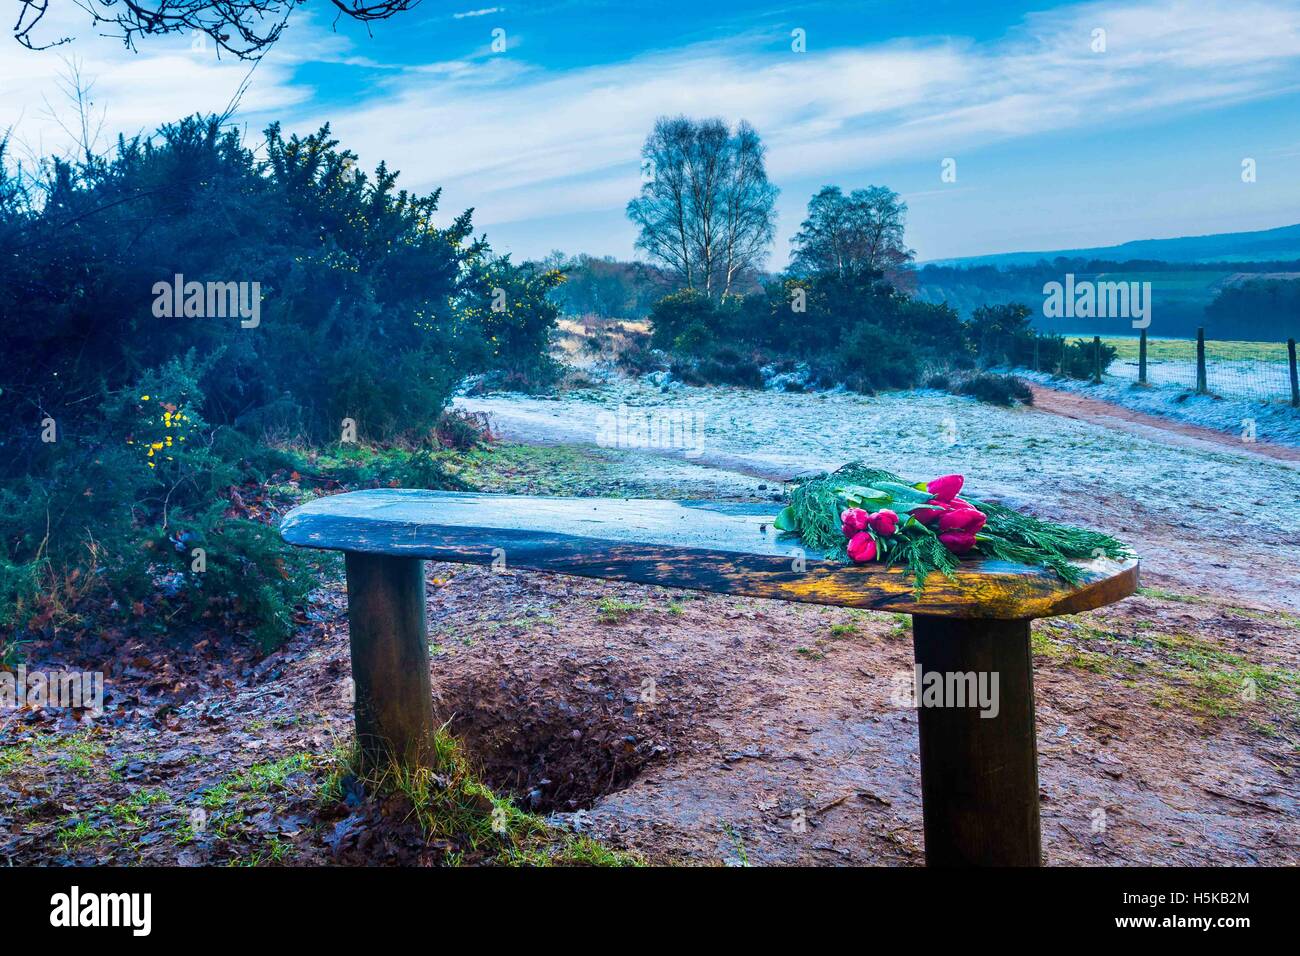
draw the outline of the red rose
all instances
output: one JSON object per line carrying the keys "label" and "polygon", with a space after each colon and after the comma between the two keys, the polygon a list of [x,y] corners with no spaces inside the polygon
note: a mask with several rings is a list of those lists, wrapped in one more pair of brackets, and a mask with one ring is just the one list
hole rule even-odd
{"label": "red rose", "polygon": [[964,476],[954,474],[939,477],[927,483],[926,490],[936,498],[946,502],[951,501],[959,494],[964,483]]}
{"label": "red rose", "polygon": [[864,531],[856,534],[851,538],[847,546],[847,551],[852,560],[858,563],[868,562],[874,560],[877,554],[877,546],[872,536]]}
{"label": "red rose", "polygon": [[933,499],[927,506],[914,509],[910,514],[923,524],[930,525],[937,521],[948,509],[947,504]]}
{"label": "red rose", "polygon": [[893,510],[883,509],[869,516],[869,527],[878,534],[885,537],[891,536],[896,533],[898,522],[898,516]]}
{"label": "red rose", "polygon": [[973,549],[976,543],[974,532],[953,530],[940,533],[938,537],[942,544],[950,551],[956,554],[964,554]]}
{"label": "red rose", "polygon": [[956,531],[969,532],[974,535],[982,529],[986,521],[986,516],[981,512],[973,508],[953,508],[940,516],[938,526],[939,532]]}
{"label": "red rose", "polygon": [[848,508],[841,513],[842,531],[847,538],[865,530],[868,525],[868,513],[860,508]]}

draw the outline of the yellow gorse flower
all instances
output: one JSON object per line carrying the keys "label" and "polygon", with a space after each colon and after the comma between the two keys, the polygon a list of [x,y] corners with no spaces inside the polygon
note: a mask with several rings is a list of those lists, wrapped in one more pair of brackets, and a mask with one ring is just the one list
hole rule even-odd
{"label": "yellow gorse flower", "polygon": [[[190,421],[182,409],[162,401],[163,412],[157,421],[167,433],[153,436],[140,443],[145,450],[146,465],[151,469],[156,467],[157,452],[171,448],[176,441],[184,442],[187,436],[181,432],[185,431]],[[128,445],[138,444],[134,437],[129,437],[125,440]],[[160,456],[169,461],[175,461],[171,455]],[[142,395],[140,400],[149,400],[150,396]]]}

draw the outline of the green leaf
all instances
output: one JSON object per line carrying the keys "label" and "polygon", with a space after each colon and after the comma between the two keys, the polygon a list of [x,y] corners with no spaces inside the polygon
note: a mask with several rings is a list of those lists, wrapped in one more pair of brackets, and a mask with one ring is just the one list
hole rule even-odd
{"label": "green leaf", "polygon": [[849,485],[838,489],[841,495],[861,500],[882,501],[887,501],[892,498],[887,492],[874,488],[862,485]]}
{"label": "green leaf", "polygon": [[928,501],[931,496],[928,492],[918,490],[912,487],[899,483],[882,481],[878,483],[879,488],[887,492],[896,500],[902,500],[922,502]]}
{"label": "green leaf", "polygon": [[778,531],[791,532],[797,530],[797,526],[794,509],[787,505],[778,515],[773,524]]}
{"label": "green leaf", "polygon": [[891,509],[901,515],[905,514],[910,515],[914,510],[932,507],[926,501],[910,502],[900,502],[896,501],[891,505]]}

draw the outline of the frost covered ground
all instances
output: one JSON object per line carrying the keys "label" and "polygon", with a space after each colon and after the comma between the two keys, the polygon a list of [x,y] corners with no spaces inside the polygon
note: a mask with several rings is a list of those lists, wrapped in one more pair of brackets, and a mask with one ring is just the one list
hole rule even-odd
{"label": "frost covered ground", "polygon": [[[599,386],[554,400],[502,394],[460,399],[471,410],[488,412],[504,437],[531,442],[602,445],[627,452],[629,466],[644,475],[670,468],[684,495],[755,495],[754,477],[780,481],[860,458],[917,479],[950,472],[965,473],[972,495],[993,498],[1034,514],[1109,531],[1130,542],[1143,558],[1144,580],[1182,591],[1232,595],[1234,600],[1266,607],[1300,608],[1296,567],[1300,552],[1300,465],[1264,458],[1245,445],[1216,447],[1115,430],[1029,408],[1004,409],[928,389],[867,397],[849,393],[790,393],[724,388],[675,387],[666,391],[617,377]],[[1260,438],[1269,435],[1261,419]]]}

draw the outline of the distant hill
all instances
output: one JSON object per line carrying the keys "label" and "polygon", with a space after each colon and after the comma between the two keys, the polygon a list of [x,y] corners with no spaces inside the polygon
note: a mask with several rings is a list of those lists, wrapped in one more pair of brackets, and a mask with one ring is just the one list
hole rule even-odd
{"label": "distant hill", "polygon": [[[1216,338],[1273,340],[1297,333],[1297,290],[1300,286],[1300,224],[1263,231],[1128,242],[1117,246],[970,257],[922,264],[917,271],[916,297],[932,303],[945,303],[967,319],[979,306],[1012,303],[1028,305],[1038,329],[1068,334],[1131,334],[1131,322],[1128,318],[1051,319],[1042,312],[1047,282],[1062,283],[1068,273],[1078,280],[1150,283],[1152,308],[1151,335],[1192,337],[1200,326]],[[1221,307],[1210,309],[1222,297]]]}
{"label": "distant hill", "polygon": [[977,266],[994,266],[1002,268],[1031,265],[1042,260],[1052,260],[1058,257],[1092,259],[1120,262],[1135,260],[1160,261],[1174,263],[1222,263],[1256,261],[1279,261],[1300,259],[1300,223],[1261,231],[1229,233],[1200,236],[1136,240],[1113,246],[1030,252],[1019,252],[935,260],[923,264],[970,267]]}

